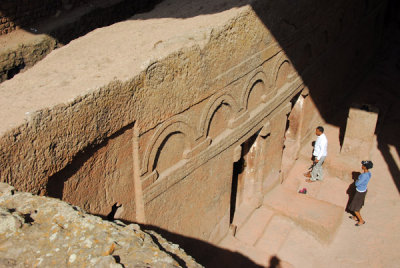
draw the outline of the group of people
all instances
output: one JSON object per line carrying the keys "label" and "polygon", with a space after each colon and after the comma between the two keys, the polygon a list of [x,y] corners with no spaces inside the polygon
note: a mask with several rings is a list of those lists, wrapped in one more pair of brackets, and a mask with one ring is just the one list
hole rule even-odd
{"label": "group of people", "polygon": [[[361,162],[362,173],[360,174],[355,182],[355,194],[351,197],[351,201],[347,208],[353,215],[349,217],[357,222],[354,226],[360,226],[366,223],[362,217],[360,211],[364,204],[365,198],[367,191],[367,187],[369,180],[370,182],[371,174],[370,170],[373,166],[373,162],[366,160]],[[315,141],[313,153],[313,163],[310,171],[305,173],[304,176],[307,177],[306,182],[311,183],[323,180],[323,170],[322,166],[324,162],[327,155],[328,140],[324,133],[324,129],[322,126],[318,126],[316,129],[317,140]]]}

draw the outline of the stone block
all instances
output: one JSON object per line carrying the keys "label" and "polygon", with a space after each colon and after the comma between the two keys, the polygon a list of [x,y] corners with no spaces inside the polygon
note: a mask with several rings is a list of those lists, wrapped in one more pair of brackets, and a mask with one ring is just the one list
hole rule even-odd
{"label": "stone block", "polygon": [[370,159],[370,153],[374,138],[376,125],[377,123],[379,110],[371,105],[365,104],[353,104],[349,110],[345,133],[341,154],[352,157],[356,158],[360,161]]}

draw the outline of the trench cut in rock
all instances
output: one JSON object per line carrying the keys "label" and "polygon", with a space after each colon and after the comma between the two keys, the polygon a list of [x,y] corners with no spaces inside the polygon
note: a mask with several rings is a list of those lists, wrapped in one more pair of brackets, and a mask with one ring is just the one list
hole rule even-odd
{"label": "trench cut in rock", "polygon": [[[326,124],[329,141],[337,140],[337,128],[332,131],[326,119],[341,106],[349,91],[370,66],[380,44],[386,1],[335,1],[334,5],[325,1],[301,0],[292,5],[285,1],[216,0],[212,1],[164,0],[149,12],[138,14],[126,20],[94,30],[51,52],[31,68],[17,74],[0,85],[0,179],[20,190],[59,198],[94,214],[120,221],[142,223],[171,235],[179,245],[207,266],[210,248],[220,243],[238,245],[238,255],[223,251],[217,253],[230,255],[230,260],[246,267],[253,265],[268,265],[274,254],[261,249],[263,244],[272,251],[279,251],[283,244],[267,244],[268,236],[282,223],[282,234],[290,237],[300,229],[324,243],[331,243],[343,215],[343,199],[325,198],[326,186],[310,186],[309,195],[298,195],[298,181],[292,179],[291,169],[299,168],[297,160],[308,160],[316,126]],[[339,145],[335,144],[329,153],[332,157],[326,164],[331,180],[325,185],[341,189],[343,176],[335,168]],[[258,220],[268,221],[262,230],[244,235]],[[27,219],[25,213],[13,218],[15,229]],[[102,247],[102,253],[118,252],[118,244],[112,249],[112,242]],[[80,255],[68,256],[70,263],[77,263]],[[32,218],[34,227],[38,219],[30,212]],[[110,255],[105,260],[124,258]],[[248,251],[250,257],[242,257]]]}

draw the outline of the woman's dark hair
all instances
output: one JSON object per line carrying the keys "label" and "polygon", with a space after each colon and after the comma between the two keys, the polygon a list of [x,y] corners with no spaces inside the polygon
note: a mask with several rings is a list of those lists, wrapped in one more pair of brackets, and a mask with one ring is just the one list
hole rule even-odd
{"label": "woman's dark hair", "polygon": [[361,160],[361,164],[367,168],[367,169],[371,169],[373,166],[373,165],[372,161],[366,160],[362,161]]}

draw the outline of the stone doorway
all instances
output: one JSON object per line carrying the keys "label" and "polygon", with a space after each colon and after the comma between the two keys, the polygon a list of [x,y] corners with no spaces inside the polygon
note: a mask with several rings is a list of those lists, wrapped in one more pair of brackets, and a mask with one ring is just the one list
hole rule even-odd
{"label": "stone doorway", "polygon": [[235,213],[240,206],[244,204],[251,204],[254,198],[261,194],[262,181],[259,172],[259,161],[261,149],[261,138],[258,131],[241,145],[241,154],[240,159],[233,164],[232,188],[231,191],[230,218],[230,223],[232,224],[234,219]]}

